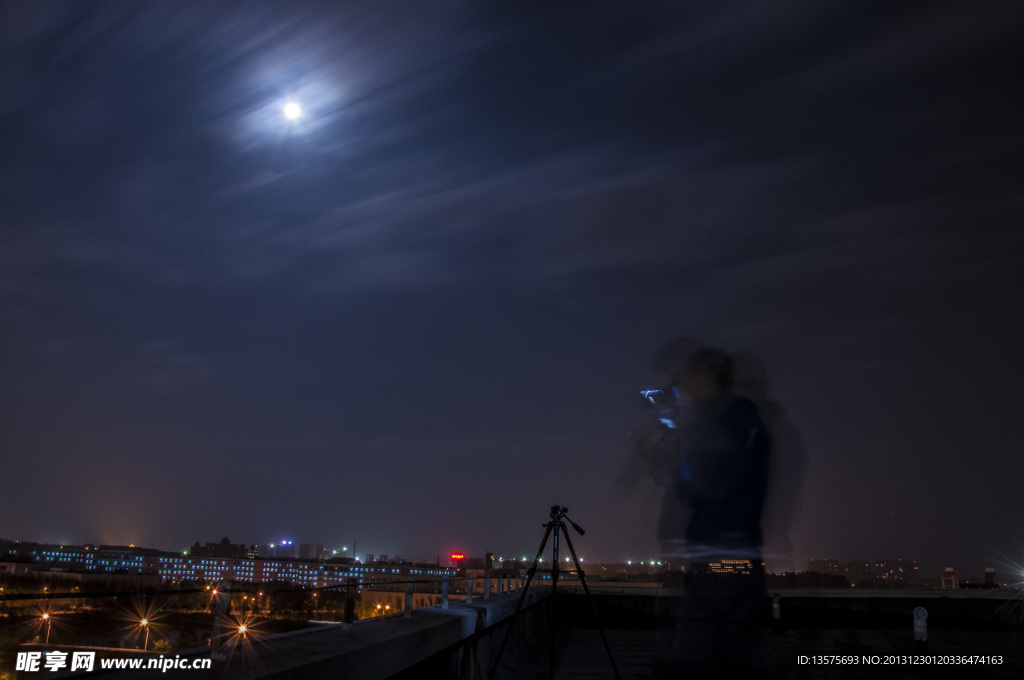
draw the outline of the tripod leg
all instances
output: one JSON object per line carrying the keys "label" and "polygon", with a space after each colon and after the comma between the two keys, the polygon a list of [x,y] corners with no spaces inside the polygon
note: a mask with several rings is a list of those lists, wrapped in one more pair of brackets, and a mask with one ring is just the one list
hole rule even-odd
{"label": "tripod leg", "polygon": [[555,664],[555,646],[557,586],[559,578],[559,543],[560,529],[564,529],[564,523],[559,519],[553,519],[553,553],[551,573],[551,590],[549,614],[550,618],[549,649],[549,680],[553,680]]}
{"label": "tripod leg", "polygon": [[591,606],[601,637],[602,641],[610,662],[614,675],[617,680],[621,680],[621,677],[616,666],[612,653],[605,634],[604,628],[599,616],[596,605],[592,597],[587,584],[585,574],[573,546],[568,532],[565,533],[564,537],[568,546],[587,598]]}
{"label": "tripod leg", "polygon": [[545,525],[547,529],[542,540],[540,547],[533,563],[528,573],[527,580],[520,597],[514,614],[510,621],[509,625],[490,672],[487,680],[493,680],[495,674],[505,647],[518,619],[528,591],[539,565],[545,547],[552,530],[552,522]]}

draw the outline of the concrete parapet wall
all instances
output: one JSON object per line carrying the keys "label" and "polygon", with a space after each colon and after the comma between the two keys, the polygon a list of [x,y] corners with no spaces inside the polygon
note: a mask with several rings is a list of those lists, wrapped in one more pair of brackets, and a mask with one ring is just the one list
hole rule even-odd
{"label": "concrete parapet wall", "polygon": [[[1017,625],[1024,617],[1024,602],[1019,591],[1005,590],[981,590],[869,589],[853,588],[831,589],[796,588],[768,588],[764,613],[769,613],[771,598],[778,594],[782,619],[800,627],[827,628],[894,620],[899,622],[908,621],[917,606],[926,608],[932,625]],[[612,621],[629,613],[641,616],[670,617],[677,615],[676,607],[684,592],[682,588],[624,588],[617,585],[590,586],[601,608],[611,610],[608,615]],[[579,587],[567,587],[558,591],[581,596],[584,590]]]}

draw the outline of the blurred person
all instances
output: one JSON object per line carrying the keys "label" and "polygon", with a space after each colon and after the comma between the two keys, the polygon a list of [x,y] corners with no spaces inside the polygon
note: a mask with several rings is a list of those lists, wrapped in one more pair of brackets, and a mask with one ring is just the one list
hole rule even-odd
{"label": "blurred person", "polygon": [[678,339],[663,349],[656,364],[666,374],[670,386],[661,392],[660,423],[647,429],[637,441],[638,450],[648,459],[652,480],[667,486],[657,527],[662,558],[684,566],[684,591],[674,643],[674,669],[688,677],[755,677],[764,670],[758,614],[767,593],[761,551],[762,539],[761,518],[768,486],[770,437],[753,401],[734,395],[735,368],[731,356],[718,348],[702,346],[689,339]]}
{"label": "blurred person", "polygon": [[795,561],[792,533],[795,518],[802,504],[804,481],[808,460],[808,453],[803,436],[791,419],[786,409],[772,396],[765,363],[754,353],[749,351],[738,351],[733,353],[736,374],[734,392],[753,401],[770,435],[771,445],[771,472],[762,521],[764,537],[763,554],[768,570],[774,573],[802,570],[802,565]]}

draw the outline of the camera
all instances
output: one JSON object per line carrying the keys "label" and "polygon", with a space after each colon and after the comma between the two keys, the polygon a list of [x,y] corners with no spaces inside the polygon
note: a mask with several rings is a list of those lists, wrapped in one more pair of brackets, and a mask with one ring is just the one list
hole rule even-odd
{"label": "camera", "polygon": [[675,387],[665,389],[640,390],[642,395],[646,401],[657,406],[674,406],[678,397]]}
{"label": "camera", "polygon": [[678,421],[678,403],[679,395],[677,387],[673,386],[668,388],[647,390],[640,391],[646,403],[652,405],[658,409],[658,419],[665,425],[671,429],[676,429]]}

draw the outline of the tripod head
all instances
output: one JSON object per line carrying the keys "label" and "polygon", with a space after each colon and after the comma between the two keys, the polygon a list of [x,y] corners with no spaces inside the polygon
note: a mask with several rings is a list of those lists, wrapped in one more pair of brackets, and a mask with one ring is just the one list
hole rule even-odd
{"label": "tripod head", "polygon": [[567,516],[568,509],[566,506],[558,505],[552,505],[550,512],[550,517],[553,523],[559,523],[563,518],[568,521],[571,526],[581,535],[585,535],[585,530]]}

